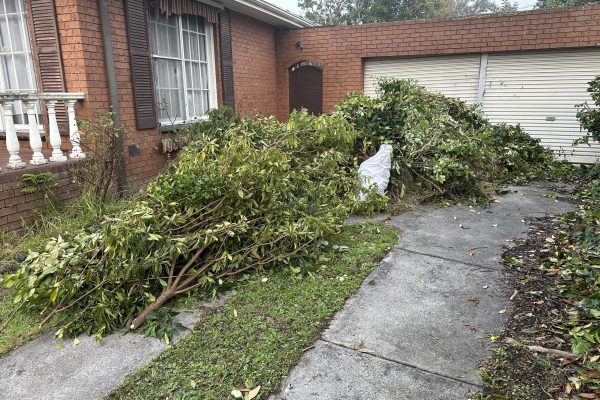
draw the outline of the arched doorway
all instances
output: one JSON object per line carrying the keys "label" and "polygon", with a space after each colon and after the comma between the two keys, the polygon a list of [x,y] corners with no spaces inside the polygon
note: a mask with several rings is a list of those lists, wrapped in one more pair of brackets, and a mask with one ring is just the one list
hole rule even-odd
{"label": "arched doorway", "polygon": [[304,108],[314,115],[320,115],[322,112],[322,100],[323,90],[322,85],[323,79],[321,66],[308,61],[303,61],[292,66],[289,70],[289,111],[298,110]]}

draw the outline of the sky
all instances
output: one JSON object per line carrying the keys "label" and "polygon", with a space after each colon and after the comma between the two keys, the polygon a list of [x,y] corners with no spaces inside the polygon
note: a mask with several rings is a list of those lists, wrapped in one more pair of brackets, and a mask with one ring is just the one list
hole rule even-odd
{"label": "sky", "polygon": [[[297,14],[301,14],[301,10],[297,7],[297,0],[266,0],[271,3],[288,10]],[[519,5],[519,9],[522,10],[531,9],[537,1],[535,0],[516,0]]]}

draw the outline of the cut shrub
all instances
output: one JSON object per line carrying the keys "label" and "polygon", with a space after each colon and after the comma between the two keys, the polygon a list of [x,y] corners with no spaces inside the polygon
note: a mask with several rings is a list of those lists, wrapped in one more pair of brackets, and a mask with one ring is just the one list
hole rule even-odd
{"label": "cut shrub", "polygon": [[96,231],[82,230],[50,240],[42,252],[32,252],[17,272],[4,278],[4,286],[14,287],[14,300],[40,311],[47,317],[58,314],[62,321],[58,336],[87,332],[101,335],[124,326],[138,327],[153,311],[172,298],[193,289],[215,290],[229,278],[253,269],[269,266],[283,267],[295,258],[310,257],[311,249],[321,238],[338,230],[347,217],[349,209],[360,186],[352,153],[356,132],[340,115],[314,117],[298,111],[283,125],[273,118],[245,119],[221,129],[215,115],[211,130],[197,133],[196,140],[185,148],[178,160],[152,182],[130,208],[104,219]]}

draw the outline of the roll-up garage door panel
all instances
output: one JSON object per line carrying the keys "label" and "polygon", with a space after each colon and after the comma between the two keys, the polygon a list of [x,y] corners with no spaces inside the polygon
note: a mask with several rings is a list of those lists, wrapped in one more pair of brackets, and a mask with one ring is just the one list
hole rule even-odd
{"label": "roll-up garage door panel", "polygon": [[585,50],[537,52],[513,54],[489,54],[488,60],[483,108],[489,119],[496,123],[504,122],[514,124],[519,123],[533,137],[541,139],[542,143],[553,150],[562,150],[567,157],[574,161],[593,162],[600,153],[600,147],[596,144],[590,146],[579,146],[573,150],[571,142],[583,135],[576,117],[575,105],[592,100],[587,92],[588,82],[600,73],[600,49],[587,49]]}
{"label": "roll-up garage door panel", "polygon": [[431,90],[440,92],[447,96],[457,97],[472,103],[476,102],[478,90],[480,55],[470,55],[466,56],[425,57],[415,58],[406,58],[386,60],[365,60],[364,83],[364,90],[365,94],[372,97],[376,97],[377,82],[379,78],[390,77],[405,79],[412,79]]}

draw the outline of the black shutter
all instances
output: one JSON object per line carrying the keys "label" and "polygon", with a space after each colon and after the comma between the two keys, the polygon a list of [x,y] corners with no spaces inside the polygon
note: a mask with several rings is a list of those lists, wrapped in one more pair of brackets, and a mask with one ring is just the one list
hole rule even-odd
{"label": "black shutter", "polygon": [[220,53],[221,57],[221,66],[223,97],[223,103],[235,110],[233,71],[232,42],[230,24],[230,14],[228,9],[219,12]]}
{"label": "black shutter", "polygon": [[137,125],[137,129],[144,129],[155,128],[157,125],[157,116],[154,95],[153,76],[149,43],[149,34],[147,16],[146,0],[125,0],[125,12],[128,38],[129,44],[130,62],[132,78]]}
{"label": "black shutter", "polygon": [[[53,0],[30,0],[31,27],[33,32],[33,41],[40,81],[40,89],[44,92],[65,92],[66,90],[56,20],[56,15]],[[66,108],[63,102],[56,103],[56,114],[59,130],[64,134],[68,134],[68,124]]]}

